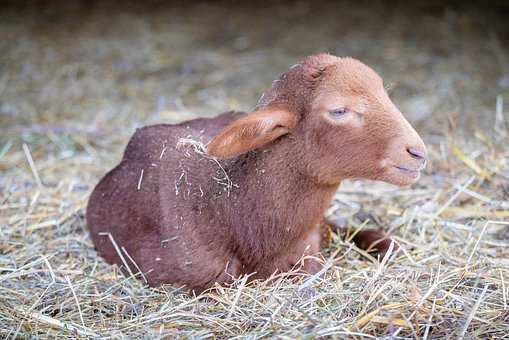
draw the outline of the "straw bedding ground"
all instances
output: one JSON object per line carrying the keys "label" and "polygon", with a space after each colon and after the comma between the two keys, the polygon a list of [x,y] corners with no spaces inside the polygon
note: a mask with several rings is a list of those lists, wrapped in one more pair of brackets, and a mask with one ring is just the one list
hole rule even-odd
{"label": "straw bedding ground", "polygon": [[459,154],[459,145],[446,145],[443,149],[431,148],[432,165],[419,184],[403,190],[379,183],[347,182],[337,195],[329,213],[353,228],[382,226],[393,231],[401,250],[379,262],[334,234],[324,257],[327,269],[324,277],[302,277],[296,280],[277,274],[272,282],[259,282],[247,285],[243,278],[231,287],[219,287],[200,296],[190,296],[172,286],[155,289],[144,288],[140,281],[123,275],[97,257],[87,232],[83,215],[90,186],[78,175],[102,167],[95,158],[82,152],[44,161],[32,161],[35,155],[48,151],[43,146],[2,148],[2,176],[0,284],[0,333],[6,337],[33,335],[106,337],[171,335],[224,337],[249,336],[254,338],[277,335],[285,337],[334,335],[369,336],[396,335],[405,337],[438,338],[445,336],[506,337],[509,331],[509,221],[509,183],[508,150],[478,143],[469,150],[463,149],[460,157],[454,156],[452,150]]}
{"label": "straw bedding ground", "polygon": [[[504,119],[503,88],[491,82],[507,64],[507,55],[494,34],[487,40],[476,35],[478,17],[448,15],[437,19],[431,14],[426,21],[427,28],[414,33],[417,38],[405,33],[413,30],[412,14],[391,10],[392,25],[385,30],[365,14],[365,9],[327,4],[316,24],[307,25],[318,9],[300,4],[290,8],[295,28],[278,36],[280,22],[270,22],[265,9],[235,12],[233,8],[202,4],[191,8],[158,9],[149,13],[150,21],[137,9],[120,13],[98,9],[84,11],[73,6],[64,13],[57,10],[27,9],[22,15],[15,10],[1,12],[0,100],[0,338],[148,337],[249,338],[381,337],[402,338],[508,338],[509,328],[509,133]],[[357,55],[395,82],[396,102],[407,112],[423,111],[424,117],[410,117],[420,128],[429,147],[432,162],[417,185],[402,189],[376,182],[345,182],[327,214],[352,229],[381,227],[392,232],[401,249],[385,259],[375,260],[346,241],[347,235],[333,235],[324,257],[325,276],[291,278],[277,273],[272,281],[247,284],[243,277],[230,287],[218,287],[200,296],[188,295],[177,287],[145,288],[141,281],[123,275],[96,256],[83,219],[88,196],[98,179],[119,159],[123,146],[136,126],[157,122],[171,122],[232,108],[248,108],[274,76],[301,56],[318,50]],[[472,60],[478,60],[482,76],[469,78],[462,73]],[[232,36],[232,28],[212,25],[227,15],[232,15],[233,31],[244,32],[245,38]],[[436,38],[438,28],[455,37],[451,46]],[[463,115],[484,128],[464,129]],[[347,30],[353,20],[364,23],[363,31]],[[284,15],[289,9],[283,2],[271,10]],[[191,12],[191,26],[181,19]],[[419,40],[421,48],[413,50],[413,39]],[[275,42],[271,49],[262,49],[268,41]],[[459,20],[467,33],[455,28]],[[342,12],[350,15],[337,21]],[[500,93],[495,110],[495,96]]]}

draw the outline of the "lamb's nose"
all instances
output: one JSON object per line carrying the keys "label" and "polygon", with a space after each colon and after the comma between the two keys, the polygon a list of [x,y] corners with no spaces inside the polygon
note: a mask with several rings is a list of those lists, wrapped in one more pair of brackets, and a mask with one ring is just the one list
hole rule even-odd
{"label": "lamb's nose", "polygon": [[427,161],[427,157],[426,152],[415,148],[409,147],[408,149],[407,147],[407,152],[414,158],[421,161],[422,163],[422,167],[425,167]]}
{"label": "lamb's nose", "polygon": [[413,157],[417,159],[421,159],[426,160],[426,155],[425,151],[422,151],[415,148],[410,148],[412,147],[408,148],[407,147],[407,152]]}

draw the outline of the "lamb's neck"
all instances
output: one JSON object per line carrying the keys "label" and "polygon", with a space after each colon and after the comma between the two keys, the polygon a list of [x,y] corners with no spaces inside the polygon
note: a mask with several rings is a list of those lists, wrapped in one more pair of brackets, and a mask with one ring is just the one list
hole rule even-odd
{"label": "lamb's neck", "polygon": [[[243,225],[249,225],[256,221],[264,221],[259,227],[276,231],[280,229],[293,232],[298,235],[305,230],[314,227],[322,217],[339,185],[321,184],[316,182],[303,171],[302,158],[300,154],[302,150],[292,145],[292,140],[288,139],[280,141],[268,148],[255,151],[239,157],[227,166],[232,180],[239,187],[233,190],[230,202],[232,206],[230,210],[234,222]],[[243,209],[240,215],[239,209]]]}

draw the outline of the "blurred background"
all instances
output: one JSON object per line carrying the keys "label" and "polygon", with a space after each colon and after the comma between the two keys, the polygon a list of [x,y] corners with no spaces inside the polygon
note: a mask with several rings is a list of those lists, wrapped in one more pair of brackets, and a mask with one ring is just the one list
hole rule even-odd
{"label": "blurred background", "polygon": [[122,144],[136,126],[162,122],[174,122],[198,116],[211,116],[229,109],[251,110],[261,94],[279,74],[307,55],[322,52],[355,57],[368,64],[382,75],[396,104],[422,134],[431,136],[445,134],[449,128],[469,132],[480,129],[489,135],[494,128],[497,97],[499,107],[508,111],[504,100],[509,96],[509,4],[504,1],[469,3],[462,2],[356,1],[220,1],[216,2],[196,1],[16,1],[5,3],[0,11],[0,122],[1,139],[43,134],[108,136],[108,146],[118,138]]}

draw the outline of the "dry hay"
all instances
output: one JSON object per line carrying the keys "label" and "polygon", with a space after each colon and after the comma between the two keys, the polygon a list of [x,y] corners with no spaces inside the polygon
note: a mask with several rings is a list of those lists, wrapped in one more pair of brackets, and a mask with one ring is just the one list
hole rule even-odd
{"label": "dry hay", "polygon": [[[222,187],[222,188],[227,194],[229,196],[233,187],[238,187],[238,185],[232,182],[227,172],[222,165],[216,158],[211,156],[207,154],[206,149],[206,145],[201,141],[196,139],[192,136],[186,136],[188,137],[180,138],[177,142],[176,149],[181,150],[184,154],[184,156],[188,158],[192,157],[190,153],[191,151],[200,158],[200,160],[204,159],[212,163],[217,168],[216,173],[216,177],[212,177],[212,181],[213,180]],[[186,177],[186,173],[184,169],[183,170],[181,176],[178,180],[179,183],[182,177]],[[176,192],[178,195],[178,187],[176,182]],[[203,196],[203,192],[200,186],[201,197]]]}
{"label": "dry hay", "polygon": [[509,202],[509,151],[505,146],[507,136],[500,132],[497,142],[479,134],[475,142],[465,143],[443,139],[430,147],[432,163],[419,183],[410,188],[399,189],[386,184],[369,182],[346,182],[338,193],[329,213],[353,228],[382,226],[392,231],[401,249],[379,262],[335,234],[327,252],[325,277],[314,276],[291,280],[283,274],[276,275],[271,282],[246,283],[246,278],[240,278],[232,287],[218,287],[200,296],[191,296],[176,287],[148,288],[132,277],[123,277],[117,268],[107,265],[96,255],[87,232],[83,215],[88,194],[94,182],[86,173],[99,173],[97,162],[100,152],[92,148],[56,158],[46,148],[47,136],[41,136],[30,145],[3,144],[0,149],[1,165],[0,238],[0,335],[10,338],[28,336],[105,337],[170,335],[208,337],[325,336],[329,335],[373,337],[385,335],[426,338],[440,338],[445,336],[504,337],[509,333]]}

